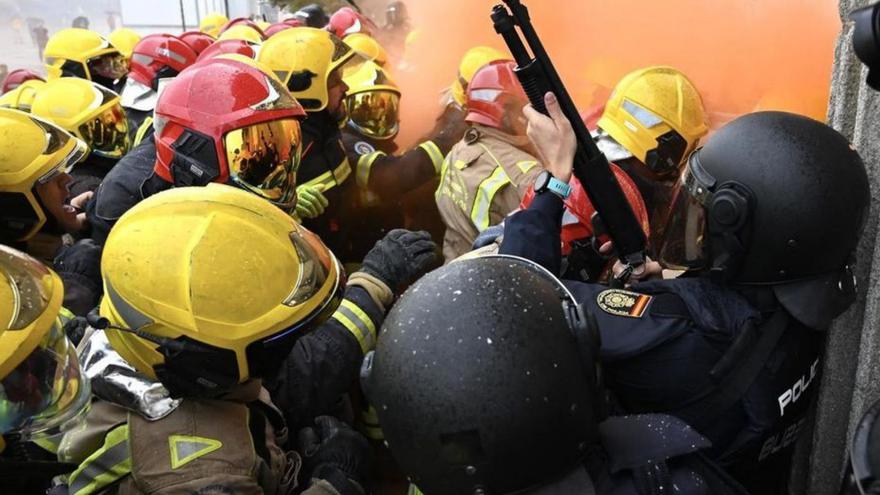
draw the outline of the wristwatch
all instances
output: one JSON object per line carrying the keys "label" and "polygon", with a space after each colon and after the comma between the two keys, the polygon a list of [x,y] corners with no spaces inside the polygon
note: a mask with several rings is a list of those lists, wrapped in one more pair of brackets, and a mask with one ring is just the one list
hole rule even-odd
{"label": "wristwatch", "polygon": [[536,194],[541,194],[548,191],[551,192],[564,200],[568,198],[571,192],[571,186],[557,179],[548,171],[544,170],[537,177],[535,181],[534,188]]}

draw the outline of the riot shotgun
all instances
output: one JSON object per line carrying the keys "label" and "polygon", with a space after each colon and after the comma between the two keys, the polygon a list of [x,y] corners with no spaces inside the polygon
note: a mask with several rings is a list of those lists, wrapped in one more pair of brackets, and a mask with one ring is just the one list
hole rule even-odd
{"label": "riot shotgun", "polygon": [[[517,65],[515,72],[533,107],[547,116],[544,98],[546,92],[554,93],[565,116],[570,122],[578,143],[573,166],[573,173],[583,186],[605,228],[613,242],[620,259],[626,268],[618,278],[617,283],[625,282],[633,269],[645,263],[646,237],[605,156],[598,148],[561,80],[531,22],[527,7],[518,0],[503,0],[507,7],[499,4],[494,7],[491,16],[495,29],[504,39]],[[517,30],[518,26],[533,55],[527,50]]]}

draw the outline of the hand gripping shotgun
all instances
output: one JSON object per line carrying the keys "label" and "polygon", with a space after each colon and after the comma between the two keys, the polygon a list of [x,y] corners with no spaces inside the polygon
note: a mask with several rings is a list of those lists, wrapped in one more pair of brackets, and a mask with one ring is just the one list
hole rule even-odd
{"label": "hand gripping shotgun", "polygon": [[[547,91],[554,93],[577,138],[577,147],[573,167],[574,176],[581,182],[614,246],[625,270],[611,282],[615,286],[622,286],[629,277],[634,269],[644,264],[646,253],[646,237],[631,207],[618,183],[607,159],[594,142],[531,22],[527,7],[518,0],[503,0],[505,5],[495,5],[491,15],[495,30],[503,37],[517,65],[515,72],[533,107],[547,116],[544,96]],[[528,44],[532,54],[527,50],[517,30],[517,26]]]}

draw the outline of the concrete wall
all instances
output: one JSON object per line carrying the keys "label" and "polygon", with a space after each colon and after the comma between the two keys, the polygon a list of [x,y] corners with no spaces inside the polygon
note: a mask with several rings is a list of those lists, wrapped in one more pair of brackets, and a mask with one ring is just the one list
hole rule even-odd
{"label": "concrete wall", "polygon": [[857,274],[859,286],[859,298],[852,308],[836,321],[831,330],[815,424],[811,439],[802,446],[801,462],[793,471],[794,493],[814,495],[836,494],[840,484],[846,457],[846,451],[854,426],[867,406],[880,397],[880,245],[877,241],[880,206],[880,95],[863,84],[866,73],[854,54],[851,44],[852,26],[847,23],[849,11],[872,2],[868,0],[839,0],[840,12],[844,27],[837,44],[828,117],[830,124],[849,138],[860,152],[866,164],[871,183],[872,205],[868,221],[857,252]]}

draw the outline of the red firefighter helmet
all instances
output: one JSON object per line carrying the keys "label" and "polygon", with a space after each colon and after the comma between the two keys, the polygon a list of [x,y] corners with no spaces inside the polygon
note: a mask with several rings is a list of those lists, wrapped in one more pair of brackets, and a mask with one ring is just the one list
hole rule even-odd
{"label": "red firefighter helmet", "polygon": [[131,66],[128,77],[154,90],[158,90],[158,80],[165,78],[174,77],[189,66],[195,63],[197,55],[190,45],[176,36],[168,34],[154,34],[143,37],[134,47],[131,59]]}
{"label": "red firefighter helmet", "polygon": [[257,23],[250,19],[245,17],[241,17],[230,20],[218,33],[218,39],[222,40],[224,33],[237,26],[242,26],[257,32],[264,41],[266,37],[264,32]]}
{"label": "red firefighter helmet", "polygon": [[200,63],[206,60],[212,59],[225,54],[239,54],[255,60],[258,54],[261,45],[244,40],[232,39],[220,40],[216,41],[198,55],[197,62]]}
{"label": "red firefighter helmet", "polygon": [[189,45],[197,55],[201,53],[215,42],[215,38],[206,33],[199,31],[186,31],[178,37]]}
{"label": "red firefighter helmet", "polygon": [[280,22],[271,25],[264,30],[267,39],[271,37],[279,32],[295,27],[288,23],[284,22]]}
{"label": "red firefighter helmet", "polygon": [[342,7],[331,16],[328,24],[325,28],[341,39],[350,34],[359,33],[364,33],[372,36],[375,25],[368,19],[350,7]]}
{"label": "red firefighter helmet", "polygon": [[501,128],[504,117],[509,111],[509,105],[514,102],[528,102],[527,98],[513,70],[517,66],[511,61],[495,61],[484,66],[476,72],[467,88],[467,114],[465,120],[471,123],[476,123],[497,128]]}
{"label": "red firefighter helmet", "polygon": [[19,87],[23,83],[29,80],[35,80],[46,81],[43,77],[33,71],[26,69],[17,69],[8,73],[2,84],[2,89],[0,89],[0,94],[4,94]]}
{"label": "red firefighter helmet", "polygon": [[154,123],[157,153],[155,171],[157,175],[176,186],[202,186],[211,182],[230,183],[267,199],[288,211],[295,205],[295,176],[301,153],[300,119],[305,116],[304,110],[274,75],[255,61],[244,56],[232,54],[220,56],[191,67],[169,82],[163,91],[156,106]]}
{"label": "red firefighter helmet", "polygon": [[[586,192],[576,177],[570,179],[571,193],[565,201],[565,209],[561,234],[563,255],[569,255],[572,249],[572,242],[592,237],[593,233],[592,217],[595,210]],[[626,173],[615,164],[610,165],[634,213],[646,236],[650,238],[650,227],[648,213],[643,199],[636,185]],[[520,206],[523,210],[530,205],[535,196],[534,188],[530,187],[525,194]]]}

